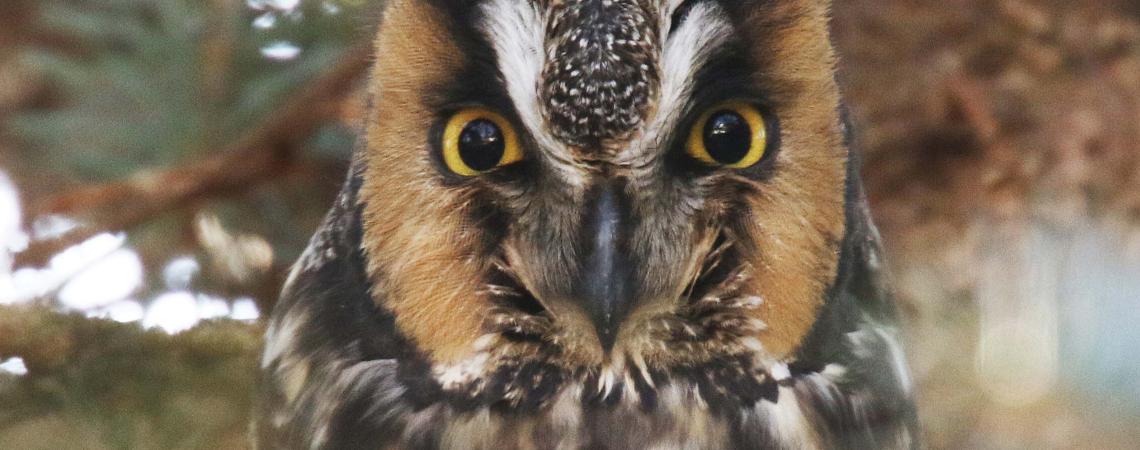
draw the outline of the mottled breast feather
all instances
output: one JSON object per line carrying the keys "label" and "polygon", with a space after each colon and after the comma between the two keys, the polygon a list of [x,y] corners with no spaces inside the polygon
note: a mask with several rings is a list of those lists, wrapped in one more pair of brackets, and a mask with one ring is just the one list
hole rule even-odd
{"label": "mottled breast feather", "polygon": [[560,0],[551,3],[546,26],[546,56],[540,88],[545,117],[553,134],[571,146],[595,148],[606,141],[623,139],[641,124],[657,91],[659,80],[658,68],[660,51],[659,26],[655,2],[631,0]]}

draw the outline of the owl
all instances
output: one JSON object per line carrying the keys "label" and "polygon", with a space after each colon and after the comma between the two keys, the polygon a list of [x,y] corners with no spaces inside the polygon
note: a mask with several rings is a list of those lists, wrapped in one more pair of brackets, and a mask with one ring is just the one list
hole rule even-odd
{"label": "owl", "polygon": [[368,91],[369,111],[349,177],[332,210],[289,276],[268,325],[253,436],[259,448],[530,449],[916,448],[917,423],[906,362],[892,325],[895,313],[882,270],[877,235],[868,214],[855,155],[849,148],[828,33],[827,0],[388,0],[380,27]]}

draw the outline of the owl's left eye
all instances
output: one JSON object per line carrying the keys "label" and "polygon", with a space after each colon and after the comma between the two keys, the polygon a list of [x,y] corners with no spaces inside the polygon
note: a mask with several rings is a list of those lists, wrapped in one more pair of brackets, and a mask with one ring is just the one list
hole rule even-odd
{"label": "owl's left eye", "polygon": [[709,109],[700,116],[691,129],[686,148],[687,153],[694,158],[707,164],[739,169],[751,167],[761,160],[769,149],[768,126],[763,113],[754,106],[744,102],[726,102]]}
{"label": "owl's left eye", "polygon": [[495,112],[482,108],[468,108],[459,111],[450,117],[443,131],[442,144],[443,159],[448,168],[455,173],[464,176],[474,176],[487,171],[522,160],[522,153],[517,136],[510,122]]}

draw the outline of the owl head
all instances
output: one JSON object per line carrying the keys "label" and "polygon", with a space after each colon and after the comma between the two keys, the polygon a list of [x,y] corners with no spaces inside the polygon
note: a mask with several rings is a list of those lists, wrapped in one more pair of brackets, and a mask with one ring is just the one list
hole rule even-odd
{"label": "owl head", "polygon": [[722,360],[763,368],[793,359],[810,332],[836,276],[845,229],[846,149],[827,27],[827,2],[819,0],[391,0],[383,18],[369,96],[373,99],[360,158],[362,245],[374,305],[390,313],[396,327],[444,390],[476,392],[502,380],[501,394],[509,398],[522,380],[536,385],[576,377],[603,388],[633,374],[681,372]]}

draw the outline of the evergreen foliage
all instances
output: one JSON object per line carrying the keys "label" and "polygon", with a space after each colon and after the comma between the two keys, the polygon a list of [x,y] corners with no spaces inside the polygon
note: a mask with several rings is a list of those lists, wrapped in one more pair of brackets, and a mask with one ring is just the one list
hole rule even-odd
{"label": "evergreen foliage", "polygon": [[[18,63],[47,82],[48,101],[0,119],[3,130],[24,148],[21,170],[49,174],[78,186],[125,180],[141,172],[195,163],[225,150],[268,118],[306,83],[334,65],[349,47],[370,40],[377,0],[44,0],[37,2],[28,28],[39,37],[17,49]],[[17,355],[28,362],[28,376],[0,373],[0,448],[244,448],[261,330],[258,325],[231,321],[209,322],[174,337],[158,330],[59,312],[56,299],[46,298],[47,308],[0,308],[0,362]],[[298,254],[335,193],[353,145],[353,133],[336,123],[315,135],[293,173],[231,197],[206,199],[187,208],[170,211],[127,231],[131,249],[137,252],[146,268],[143,285],[131,296],[144,304],[164,292],[180,289],[224,299],[242,297],[272,298],[280,286],[280,275]],[[273,248],[273,270],[240,284],[217,274],[207,251],[193,235],[199,212],[218,218],[232,234],[260,238]],[[203,266],[191,286],[168,286],[162,270],[172,259],[189,255]]]}
{"label": "evergreen foliage", "polygon": [[286,11],[270,2],[251,0],[248,7],[234,0],[46,0],[39,6],[40,30],[57,35],[69,44],[64,48],[39,46],[25,49],[23,63],[41,70],[56,88],[59,104],[55,108],[24,113],[9,122],[15,136],[44,151],[38,163],[69,172],[81,179],[91,181],[119,179],[146,167],[164,166],[217,150],[271,111],[292,90],[330,64],[362,29],[359,20],[363,2],[305,1]]}

